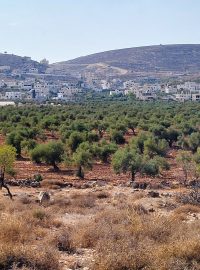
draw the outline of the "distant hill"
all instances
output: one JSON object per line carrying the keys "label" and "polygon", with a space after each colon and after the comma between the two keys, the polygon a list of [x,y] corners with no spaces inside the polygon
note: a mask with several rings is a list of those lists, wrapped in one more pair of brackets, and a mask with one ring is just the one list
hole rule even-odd
{"label": "distant hill", "polygon": [[180,73],[187,73],[187,74],[200,72],[200,43],[195,45],[163,45],[139,47],[108,51],[77,58],[76,59],[64,62],[56,63],[50,66],[50,69],[55,72],[78,74],[88,73],[101,76],[134,76],[138,76],[142,75],[146,76],[149,74],[157,76],[168,76]]}
{"label": "distant hill", "polygon": [[0,53],[0,66],[10,66],[11,70],[15,69],[28,70],[31,68],[38,68],[39,71],[44,71],[45,69],[44,65],[42,65],[36,61],[33,60],[29,57],[23,57],[11,54],[4,54]]}

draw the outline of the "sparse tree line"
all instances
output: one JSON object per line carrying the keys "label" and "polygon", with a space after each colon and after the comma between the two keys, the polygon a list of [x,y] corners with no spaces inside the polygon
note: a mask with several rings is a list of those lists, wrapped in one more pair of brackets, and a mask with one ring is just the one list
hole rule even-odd
{"label": "sparse tree line", "polygon": [[[178,103],[144,103],[130,100],[96,101],[90,101],[86,103],[69,105],[57,107],[45,106],[38,107],[32,106],[13,108],[8,107],[4,108],[0,108],[0,133],[4,135],[6,139],[6,144],[12,146],[12,153],[18,158],[24,155],[29,156],[34,163],[45,163],[51,165],[54,170],[59,170],[60,164],[73,165],[77,167],[77,177],[84,178],[85,169],[92,169],[92,165],[96,162],[110,163],[116,173],[130,173],[130,181],[134,181],[138,173],[153,176],[161,174],[163,170],[169,170],[170,166],[167,161],[166,157],[170,149],[178,149],[179,153],[177,159],[184,172],[183,184],[187,185],[189,180],[198,179],[198,175],[200,163],[200,104],[196,103],[176,104]],[[2,167],[1,175],[5,175],[6,169]],[[5,151],[11,151],[11,148],[6,149],[1,147]],[[11,174],[11,167],[12,163],[9,168]]]}

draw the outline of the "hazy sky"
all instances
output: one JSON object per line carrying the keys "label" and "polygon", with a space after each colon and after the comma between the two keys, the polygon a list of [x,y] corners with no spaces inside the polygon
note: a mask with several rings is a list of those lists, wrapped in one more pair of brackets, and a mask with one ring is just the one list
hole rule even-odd
{"label": "hazy sky", "polygon": [[6,52],[24,56],[30,56],[34,59],[39,60],[45,57],[53,62],[71,59],[80,56],[112,49],[123,48],[146,45],[161,44],[200,43],[200,0],[0,0],[0,52]]}

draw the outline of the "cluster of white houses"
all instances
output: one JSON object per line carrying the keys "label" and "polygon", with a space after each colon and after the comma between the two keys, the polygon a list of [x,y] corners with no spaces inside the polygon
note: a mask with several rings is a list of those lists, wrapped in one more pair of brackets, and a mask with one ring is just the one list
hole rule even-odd
{"label": "cluster of white houses", "polygon": [[[73,101],[77,99],[75,98],[88,89],[98,92],[105,91],[110,91],[110,96],[117,95],[127,95],[131,94],[135,95],[138,100],[147,101],[159,99],[173,100],[182,102],[187,101],[200,101],[200,84],[195,82],[187,82],[180,84],[161,84],[157,83],[153,84],[144,84],[131,80],[125,81],[115,78],[107,80],[90,76],[86,78],[81,78],[81,80],[61,80],[57,79],[47,80],[44,78],[40,78],[36,77],[30,77],[23,79],[5,78],[0,81],[0,101],[36,101],[42,102],[47,100],[62,101]],[[31,70],[35,74],[38,70]]]}
{"label": "cluster of white houses", "polygon": [[186,82],[182,84],[175,85],[153,84],[143,84],[137,83],[131,80],[129,81],[124,82],[123,87],[120,89],[112,90],[110,91],[110,95],[127,95],[131,94],[135,95],[137,99],[145,101],[155,100],[159,98],[166,99],[170,100],[169,99],[181,102],[188,101],[200,101],[200,84],[195,82]]}
{"label": "cluster of white houses", "polygon": [[69,101],[73,100],[76,95],[82,91],[82,87],[75,82],[53,81],[48,81],[40,79],[29,78],[25,80],[4,80],[0,81],[0,100],[10,100],[14,101],[21,100],[27,100],[44,101],[48,99],[58,100],[65,101]]}

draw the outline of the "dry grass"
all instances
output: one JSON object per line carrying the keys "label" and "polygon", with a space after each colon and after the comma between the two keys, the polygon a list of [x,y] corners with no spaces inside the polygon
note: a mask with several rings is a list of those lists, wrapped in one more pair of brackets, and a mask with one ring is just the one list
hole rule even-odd
{"label": "dry grass", "polygon": [[[200,258],[199,253],[200,247],[198,239],[195,235],[194,231],[198,232],[199,226],[196,228],[189,227],[185,224],[181,224],[176,220],[168,218],[145,215],[139,215],[134,212],[128,212],[126,217],[123,209],[121,213],[113,211],[110,214],[106,213],[104,219],[101,213],[101,219],[96,225],[96,234],[100,235],[95,247],[97,254],[93,269],[98,270],[106,270],[111,269],[115,270],[126,269],[164,269],[168,270],[175,269],[200,269],[195,267],[196,264],[199,267]],[[182,262],[185,268],[175,268],[177,260]],[[102,226],[107,230],[102,232]]]}
{"label": "dry grass", "polygon": [[102,212],[97,214],[93,220],[80,223],[71,231],[71,245],[75,247],[90,248],[96,250],[95,262],[93,266],[93,270],[110,270],[133,269],[137,270],[142,269],[147,269],[152,270],[156,269],[163,270],[190,269],[192,270],[199,269],[200,263],[200,257],[199,253],[200,249],[198,234],[200,227],[198,223],[194,226],[181,222],[177,219],[173,217],[165,217],[149,214],[138,205],[138,209],[133,205],[127,204],[113,208],[110,206]]}
{"label": "dry grass", "polygon": [[194,216],[199,213],[200,213],[200,207],[195,205],[185,204],[187,205],[182,205],[174,210],[173,215],[176,219],[180,221],[184,221],[187,220],[189,215],[194,215]]}
{"label": "dry grass", "polygon": [[200,207],[195,205],[185,204],[187,205],[181,205],[179,208],[175,209],[174,214],[178,214],[176,215],[181,214],[196,213],[200,213]]}
{"label": "dry grass", "polygon": [[[19,197],[12,202],[6,198],[0,200],[0,270],[60,270],[59,259],[64,253],[66,257],[78,256],[79,249],[95,250],[94,261],[90,261],[90,270],[172,270],[200,270],[200,222],[197,220],[191,223],[185,222],[184,217],[191,213],[198,214],[200,210],[198,206],[190,205],[182,205],[174,209],[164,211],[169,211],[169,215],[164,216],[147,211],[141,203],[145,198],[145,192],[131,193],[127,196],[123,193],[116,193],[101,191],[72,190],[65,193],[55,193],[51,203],[45,207],[39,206],[32,197],[28,203]],[[62,219],[67,212],[67,220],[71,217],[78,217],[73,224]],[[112,199],[116,200],[114,205]]]}
{"label": "dry grass", "polygon": [[1,200],[1,205],[4,205],[3,210],[1,207],[0,216],[1,220],[0,227],[0,269],[4,270],[13,269],[19,269],[50,270],[59,270],[59,257],[56,247],[46,245],[46,238],[49,232],[48,228],[52,228],[54,225],[54,220],[52,216],[41,209],[35,209],[35,205],[25,205],[19,200],[14,202],[4,199]]}

